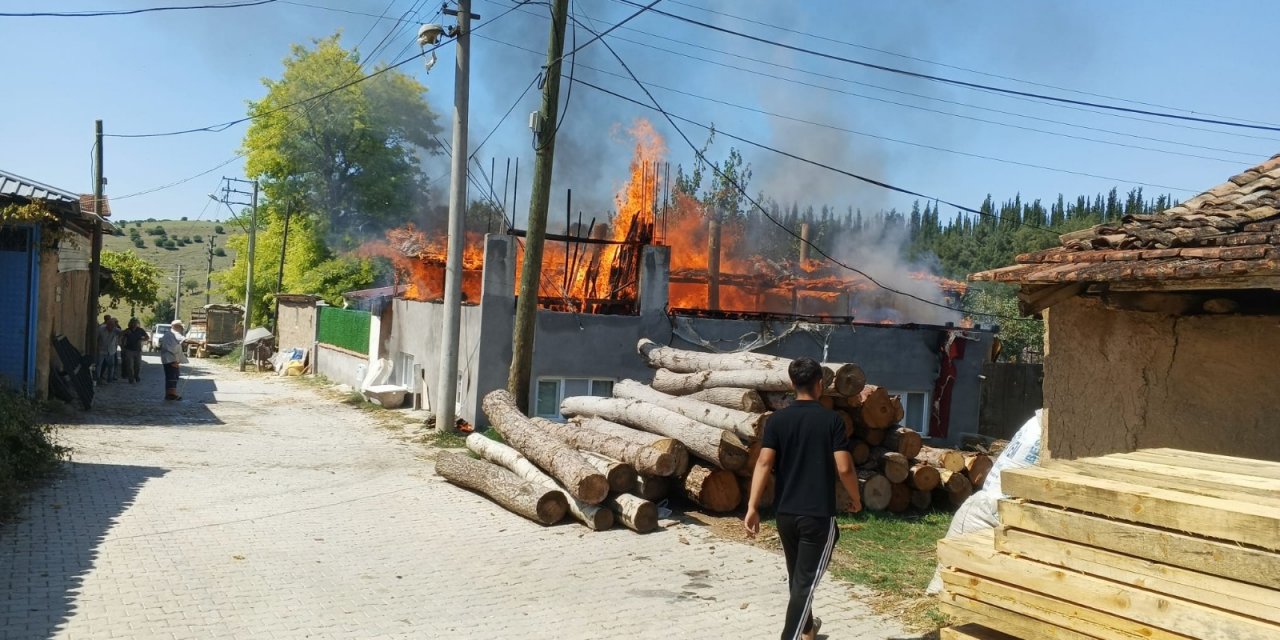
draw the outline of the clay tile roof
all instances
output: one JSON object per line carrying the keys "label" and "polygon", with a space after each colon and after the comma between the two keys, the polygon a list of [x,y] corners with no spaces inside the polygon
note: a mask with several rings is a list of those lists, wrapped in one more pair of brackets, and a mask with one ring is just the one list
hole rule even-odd
{"label": "clay tile roof", "polygon": [[[93,194],[80,194],[79,197],[81,211],[85,213],[96,213],[95,199]],[[102,209],[101,216],[105,218],[111,215],[110,203],[105,195],[102,200]]]}
{"label": "clay tile roof", "polygon": [[1080,282],[1153,281],[1175,279],[1216,278],[1234,276],[1280,276],[1280,153],[1268,160],[1176,206],[1154,215],[1130,215],[1119,221],[1061,235],[1061,246],[1016,257],[1016,265],[972,274],[972,280],[1036,284]]}

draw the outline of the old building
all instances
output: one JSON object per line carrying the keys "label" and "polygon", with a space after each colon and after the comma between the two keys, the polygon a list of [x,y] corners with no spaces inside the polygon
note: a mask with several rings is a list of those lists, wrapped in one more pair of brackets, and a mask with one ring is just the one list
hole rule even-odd
{"label": "old building", "polygon": [[1071,459],[1153,447],[1168,447],[1280,461],[1280,394],[1280,225],[1280,155],[1155,216],[1134,216],[1061,237],[1062,246],[1018,257],[1016,265],[972,275],[972,279],[1019,284],[1025,311],[1045,313],[1047,337],[1044,370],[1044,445],[1051,457]]}

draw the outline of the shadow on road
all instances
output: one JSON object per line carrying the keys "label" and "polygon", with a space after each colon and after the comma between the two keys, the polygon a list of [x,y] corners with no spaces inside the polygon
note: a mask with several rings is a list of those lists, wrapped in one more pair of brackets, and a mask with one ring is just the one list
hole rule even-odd
{"label": "shadow on road", "polygon": [[143,485],[151,479],[163,476],[168,470],[154,467],[76,463],[68,463],[58,477],[32,495],[19,520],[0,528],[0,580],[7,621],[0,629],[0,638],[53,638],[75,612],[76,598],[86,577],[93,570],[103,540],[122,514],[131,506]]}
{"label": "shadow on road", "polygon": [[216,403],[217,384],[211,372],[220,365],[208,362],[194,362],[182,365],[178,391],[183,399],[177,402],[164,400],[164,373],[157,357],[149,354],[144,357],[139,383],[130,383],[122,378],[112,382],[102,383],[97,387],[92,409],[66,418],[63,422],[70,424],[85,424],[119,426],[167,426],[220,425],[224,423],[206,406]]}

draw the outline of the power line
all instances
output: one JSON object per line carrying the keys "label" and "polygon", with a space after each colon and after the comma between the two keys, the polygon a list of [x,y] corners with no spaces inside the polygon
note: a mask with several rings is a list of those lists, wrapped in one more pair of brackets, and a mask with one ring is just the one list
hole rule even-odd
{"label": "power line", "polygon": [[201,172],[170,183],[139,191],[120,196],[114,196],[110,199],[117,201],[144,195],[171,188],[185,183],[213,172],[233,162],[242,158],[244,154],[237,154],[237,155],[219,164]]}
{"label": "power line", "polygon": [[[989,91],[1007,95],[1027,97],[1047,101],[1121,112],[1139,114],[1171,119],[1205,123],[1231,127],[1280,132],[1280,126],[1268,124],[1258,124],[1177,114],[1067,98],[1000,87],[929,74],[868,62],[767,39],[657,9],[649,11],[683,22],[748,40],[818,57],[903,76],[947,84],[972,89]],[[643,6],[631,0],[616,0],[632,6]]]}
{"label": "power line", "polygon": [[624,25],[628,22],[649,10],[663,0],[653,0],[647,5],[643,5],[635,4],[639,9],[619,22],[611,26],[602,32],[595,33],[595,36],[586,42],[567,53],[561,55],[557,59],[546,65],[547,68],[552,64],[558,63],[566,57],[571,56]]}
{"label": "power line", "polygon": [[[538,81],[542,74],[537,74],[530,82],[519,96],[511,105],[504,114],[480,143],[475,148],[470,157],[474,158],[479,151],[498,130],[514,110]],[[482,38],[484,36],[475,36]]]}
{"label": "power line", "polygon": [[98,17],[131,15],[156,12],[178,11],[212,9],[226,9],[258,6],[273,3],[278,0],[249,0],[248,1],[220,4],[191,5],[181,6],[166,6],[132,9],[125,9],[90,11],[40,12],[0,12],[0,17]]}
{"label": "power line", "polygon": [[678,0],[667,0],[671,3],[682,5],[693,9],[766,27],[772,30],[785,32],[803,36],[809,38],[847,46],[932,65],[1018,83],[1098,98],[1113,100],[1146,106],[1220,118],[1265,124],[1259,121],[1192,110],[1178,107],[1097,93],[1009,76],[951,64],[869,46],[790,28],[774,23],[759,20]]}

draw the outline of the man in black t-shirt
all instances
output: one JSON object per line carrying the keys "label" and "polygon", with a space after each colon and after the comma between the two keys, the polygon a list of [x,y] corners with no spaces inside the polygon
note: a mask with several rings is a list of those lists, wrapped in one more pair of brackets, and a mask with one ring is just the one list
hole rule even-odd
{"label": "man in black t-shirt", "polygon": [[123,371],[125,378],[132,383],[136,383],[140,381],[141,357],[143,346],[150,339],[145,330],[140,327],[137,318],[129,319],[128,326],[121,335],[121,345],[123,357]]}
{"label": "man in black t-shirt", "polygon": [[777,527],[784,552],[789,579],[790,597],[781,639],[786,640],[815,639],[822,621],[811,614],[813,595],[830,559],[838,535],[835,488],[838,479],[851,497],[850,512],[861,511],[861,503],[855,470],[843,421],[836,413],[823,407],[818,401],[823,390],[823,370],[812,358],[798,358],[791,363],[788,372],[797,398],[793,404],[772,414],[764,429],[760,454],[754,470],[749,502],[744,524],[751,536],[758,534],[760,518],[758,507],[770,474],[775,473],[775,506]]}

